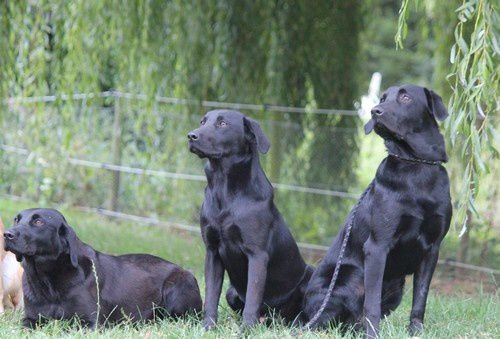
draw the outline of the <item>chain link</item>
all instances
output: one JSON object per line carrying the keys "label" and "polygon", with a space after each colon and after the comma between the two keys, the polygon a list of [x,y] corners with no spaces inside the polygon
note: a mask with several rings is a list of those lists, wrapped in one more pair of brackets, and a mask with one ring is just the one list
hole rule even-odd
{"label": "chain link", "polygon": [[410,162],[427,164],[430,165],[442,165],[443,163],[443,161],[435,161],[417,158],[410,158],[402,157],[396,154],[390,153],[389,152],[389,156],[392,156],[398,159]]}

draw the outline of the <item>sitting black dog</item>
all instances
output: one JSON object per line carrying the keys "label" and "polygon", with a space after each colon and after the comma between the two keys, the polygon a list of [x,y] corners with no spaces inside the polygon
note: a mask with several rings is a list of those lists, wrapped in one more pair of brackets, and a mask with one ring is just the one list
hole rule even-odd
{"label": "sitting black dog", "polygon": [[273,189],[260,164],[258,152],[266,153],[271,145],[257,122],[236,111],[216,110],[207,113],[201,121],[201,126],[188,134],[190,150],[201,157],[208,159],[205,169],[208,182],[200,218],[202,235],[206,248],[205,275],[206,286],[204,327],[208,329],[217,323],[217,310],[225,271],[228,272],[231,285],[226,294],[226,298],[231,308],[237,311],[243,311],[244,325],[253,325],[259,321],[259,317],[270,311],[281,314],[285,320],[294,321],[300,317],[304,289],[314,269],[306,265],[300,254],[296,243],[273,201]]}
{"label": "sitting black dog", "polygon": [[134,254],[115,256],[100,253],[78,239],[74,231],[68,224],[62,214],[53,209],[30,209],[21,212],[15,219],[13,227],[4,233],[6,250],[13,252],[24,267],[23,286],[25,309],[23,326],[33,327],[47,319],[69,319],[77,316],[83,325],[94,328],[98,324],[111,324],[128,318],[134,321],[161,318],[168,316],[176,317],[201,311],[202,303],[197,281],[192,274],[176,265],[154,256],[143,254]]}
{"label": "sitting black dog", "polygon": [[449,228],[452,212],[448,176],[445,168],[440,164],[447,161],[443,137],[440,133],[436,120],[444,120],[448,115],[440,97],[431,90],[412,85],[390,88],[384,93],[379,104],[371,110],[372,118],[364,128],[367,134],[373,129],[384,139],[389,154],[381,163],[374,179],[356,207],[349,216],[346,225],[336,238],[327,254],[313,275],[307,288],[304,311],[310,319],[321,306],[332,277],[349,224],[353,225],[335,287],[324,311],[315,325],[323,325],[331,321],[355,325],[364,324],[367,337],[377,337],[381,316],[388,314],[398,306],[401,300],[406,275],[414,274],[413,301],[409,330],[413,333],[422,329],[427,296],[431,279],[437,262],[440,245]]}

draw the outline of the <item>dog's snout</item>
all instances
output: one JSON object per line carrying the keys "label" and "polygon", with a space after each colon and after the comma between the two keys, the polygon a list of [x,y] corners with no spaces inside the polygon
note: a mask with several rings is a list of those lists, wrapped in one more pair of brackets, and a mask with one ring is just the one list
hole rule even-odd
{"label": "dog's snout", "polygon": [[380,108],[376,106],[377,107],[375,107],[371,110],[371,114],[374,115],[382,115],[383,113],[383,112]]}
{"label": "dog's snout", "polygon": [[190,141],[194,141],[198,139],[199,138],[198,134],[194,132],[190,132],[189,134],[188,132],[188,138]]}
{"label": "dog's snout", "polygon": [[5,239],[12,240],[16,238],[16,234],[14,232],[10,231],[5,231],[3,236],[4,236]]}

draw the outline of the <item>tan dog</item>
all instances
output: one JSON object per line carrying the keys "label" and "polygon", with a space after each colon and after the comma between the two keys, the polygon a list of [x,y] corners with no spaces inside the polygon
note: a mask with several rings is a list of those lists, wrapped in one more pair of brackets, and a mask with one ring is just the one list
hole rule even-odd
{"label": "tan dog", "polygon": [[4,240],[3,236],[4,230],[4,226],[0,217],[0,278],[0,313],[3,313],[5,309],[20,309],[24,305],[23,300],[22,281],[23,269],[13,253],[4,250]]}

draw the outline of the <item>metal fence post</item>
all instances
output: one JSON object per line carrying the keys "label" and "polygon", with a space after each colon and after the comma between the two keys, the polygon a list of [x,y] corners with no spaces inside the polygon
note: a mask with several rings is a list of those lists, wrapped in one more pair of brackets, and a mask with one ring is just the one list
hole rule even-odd
{"label": "metal fence post", "polygon": [[[120,97],[115,94],[114,97],[114,118],[113,125],[112,148],[112,161],[114,165],[121,165],[122,151],[122,118],[120,106]],[[108,208],[113,211],[117,211],[119,202],[120,180],[120,171],[111,171],[111,186],[109,194]]]}

